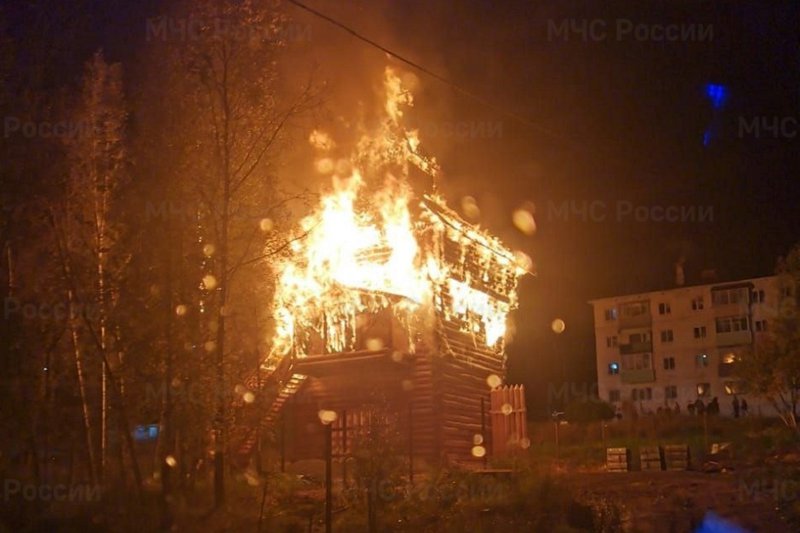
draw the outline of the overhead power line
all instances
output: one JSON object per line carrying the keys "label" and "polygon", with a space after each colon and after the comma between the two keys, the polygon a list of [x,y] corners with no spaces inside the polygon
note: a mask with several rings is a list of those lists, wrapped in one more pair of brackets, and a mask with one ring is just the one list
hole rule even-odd
{"label": "overhead power line", "polygon": [[296,0],[288,0],[288,2],[342,29],[356,38],[441,82],[463,95],[480,103],[496,112],[501,114],[552,138],[562,141],[569,141],[568,139],[545,127],[535,123],[520,114],[501,107],[489,100],[465,88],[428,68],[401,55],[391,50],[377,42],[359,33],[355,30],[325,14]]}
{"label": "overhead power line", "polygon": [[[567,146],[571,150],[582,152],[587,150],[586,144],[569,136],[560,134],[525,117],[515,112],[502,107],[424,66],[397,53],[358,32],[345,24],[297,0],[286,0],[291,4],[343,30],[359,40],[373,47],[448,86],[460,94],[479,103],[492,110]],[[593,146],[591,151],[607,162],[614,163],[627,169],[640,170],[634,166],[629,158],[622,158],[597,146]],[[642,162],[652,166],[649,162]]]}

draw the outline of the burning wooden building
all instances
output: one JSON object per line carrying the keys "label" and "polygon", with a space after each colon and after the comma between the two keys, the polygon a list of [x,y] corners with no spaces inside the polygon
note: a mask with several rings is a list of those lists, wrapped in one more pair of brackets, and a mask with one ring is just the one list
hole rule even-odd
{"label": "burning wooden building", "polygon": [[[243,461],[253,452],[263,431],[279,428],[287,459],[321,458],[324,444],[321,417],[335,418],[335,447],[346,455],[356,437],[373,419],[376,406],[381,407],[383,421],[392,425],[410,456],[430,462],[480,462],[491,445],[490,391],[502,385],[506,368],[504,346],[508,314],[517,306],[517,279],[524,271],[514,254],[497,239],[461,218],[435,193],[415,201],[407,182],[382,169],[383,181],[378,190],[370,190],[358,166],[347,179],[334,178],[334,191],[323,197],[318,211],[301,221],[302,236],[293,243],[291,256],[280,264],[273,314],[277,323],[272,352],[260,371],[245,384],[252,403],[241,401],[235,410],[238,420],[231,437],[232,451]],[[427,160],[418,155],[414,136],[405,136],[398,152],[396,143],[382,142],[379,157],[361,158],[382,166],[410,161],[423,170],[430,170]],[[511,429],[512,438],[524,437],[524,428]],[[519,410],[523,409],[520,394],[515,393]]]}

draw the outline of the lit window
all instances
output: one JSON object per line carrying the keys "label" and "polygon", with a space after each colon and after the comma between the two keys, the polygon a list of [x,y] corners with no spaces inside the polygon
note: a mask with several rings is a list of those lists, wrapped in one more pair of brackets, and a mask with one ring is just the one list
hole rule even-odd
{"label": "lit window", "polygon": [[722,357],[722,362],[725,364],[733,364],[736,360],[736,354],[732,352],[727,352],[729,353],[725,353]]}
{"label": "lit window", "polygon": [[710,396],[711,392],[710,384],[708,383],[700,383],[698,384],[697,385],[697,393],[698,397],[706,397]]}
{"label": "lit window", "polygon": [[742,394],[740,383],[736,381],[725,381],[724,384],[724,388],[726,395]]}

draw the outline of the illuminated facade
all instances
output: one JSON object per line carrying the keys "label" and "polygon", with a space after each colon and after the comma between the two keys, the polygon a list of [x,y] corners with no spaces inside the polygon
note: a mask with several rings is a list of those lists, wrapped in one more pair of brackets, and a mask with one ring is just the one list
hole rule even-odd
{"label": "illuminated facade", "polygon": [[758,335],[768,329],[782,295],[777,275],[725,283],[716,283],[592,300],[594,316],[599,397],[621,408],[631,406],[641,413],[656,412],[659,407],[674,409],[676,402],[685,414],[689,403],[701,398],[705,404],[717,397],[722,415],[732,415],[733,394],[747,398],[749,411],[756,412],[764,408],[757,399],[743,395],[732,371],[737,355],[751,347]]}

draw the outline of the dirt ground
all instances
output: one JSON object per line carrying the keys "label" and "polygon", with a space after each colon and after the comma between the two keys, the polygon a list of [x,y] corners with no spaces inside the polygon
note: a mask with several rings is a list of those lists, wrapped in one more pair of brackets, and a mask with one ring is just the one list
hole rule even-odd
{"label": "dirt ground", "polygon": [[694,531],[708,511],[712,511],[719,516],[736,524],[750,532],[789,533],[794,531],[781,516],[778,506],[781,488],[776,489],[756,477],[746,476],[741,473],[731,472],[714,473],[662,471],[658,472],[594,473],[571,473],[560,476],[561,481],[584,495],[611,500],[622,506],[624,510],[626,530],[648,532],[681,532]]}

